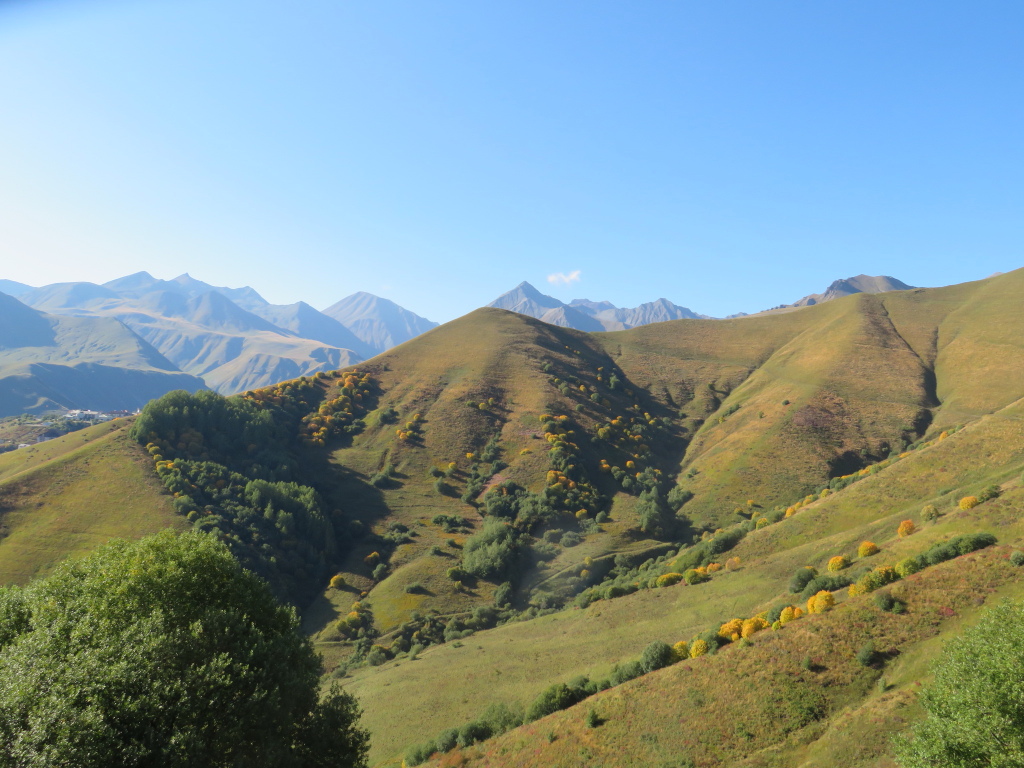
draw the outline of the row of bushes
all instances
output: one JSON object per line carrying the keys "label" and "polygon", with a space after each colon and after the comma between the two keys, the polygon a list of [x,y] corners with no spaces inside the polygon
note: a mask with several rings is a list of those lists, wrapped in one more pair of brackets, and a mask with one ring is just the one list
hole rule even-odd
{"label": "row of bushes", "polygon": [[567,709],[595,694],[676,662],[681,658],[672,647],[660,641],[649,644],[639,659],[622,665],[615,665],[608,678],[592,680],[585,676],[575,678],[566,683],[553,684],[537,696],[525,710],[519,705],[493,704],[479,717],[458,728],[446,729],[434,739],[408,749],[405,756],[406,765],[413,766],[421,764],[437,753],[447,752],[457,747],[464,748],[502,734],[525,723],[533,722],[555,712]]}

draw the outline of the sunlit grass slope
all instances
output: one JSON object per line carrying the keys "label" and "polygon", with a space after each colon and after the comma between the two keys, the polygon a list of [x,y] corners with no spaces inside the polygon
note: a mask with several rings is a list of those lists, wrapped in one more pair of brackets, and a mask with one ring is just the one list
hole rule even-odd
{"label": "sunlit grass slope", "polygon": [[[492,702],[527,704],[550,684],[567,681],[577,675],[606,676],[614,663],[635,658],[653,640],[675,643],[734,617],[749,617],[784,599],[799,601],[786,590],[793,571],[810,564],[823,572],[830,557],[844,555],[856,563],[857,546],[868,539],[882,548],[868,565],[893,564],[941,540],[967,532],[992,531],[1004,545],[1020,541],[1024,531],[1021,515],[1024,496],[1017,479],[1024,464],[1024,408],[1018,403],[908,455],[905,459],[809,506],[781,522],[748,534],[729,555],[739,557],[743,565],[735,572],[720,572],[707,584],[649,590],[536,619],[477,633],[457,647],[450,644],[428,649],[416,660],[402,660],[356,671],[346,684],[361,700],[374,737],[374,758],[385,762],[408,746],[475,718]],[[958,510],[956,501],[994,482],[1005,486],[1004,496],[969,510]],[[914,519],[920,531],[902,539],[895,533],[900,521]],[[930,502],[943,513],[934,523],[922,520],[921,509]],[[394,701],[405,701],[416,718],[394,718]],[[437,695],[454,677],[459,681],[457,693]],[[639,712],[657,705],[636,703]],[[849,700],[855,704],[863,691]]]}
{"label": "sunlit grass slope", "polygon": [[1018,310],[1024,290],[1024,269],[982,281],[943,288],[854,296],[789,313],[721,321],[674,321],[596,337],[632,381],[678,413],[693,435],[680,468],[694,476],[684,484],[696,494],[686,513],[700,520],[719,522],[749,499],[769,508],[800,487],[810,490],[824,485],[831,476],[848,473],[920,437],[930,425],[944,427],[978,417],[1024,397],[1024,320]]}
{"label": "sunlit grass slope", "polygon": [[[888,740],[915,716],[914,695],[924,662],[934,653],[939,638],[959,629],[994,597],[1022,594],[1019,570],[1007,562],[1008,548],[998,547],[936,566],[901,582],[899,594],[909,608],[900,616],[880,610],[868,596],[854,598],[828,613],[806,617],[779,630],[756,633],[746,646],[732,644],[713,656],[684,661],[599,694],[575,706],[440,761],[441,765],[562,766],[708,766],[733,765],[772,767],[809,765],[892,766]],[[857,653],[870,641],[889,662],[865,666],[857,661]],[[585,720],[592,709],[600,724],[590,728]]]}
{"label": "sunlit grass slope", "polygon": [[127,420],[117,420],[0,456],[0,584],[22,584],[49,571],[63,559],[84,554],[112,538],[137,538],[169,527],[188,528],[188,521],[174,513],[162,485],[152,472],[150,459],[126,434]]}
{"label": "sunlit grass slope", "polygon": [[[457,591],[444,573],[458,562],[459,547],[483,519],[476,508],[459,499],[466,487],[470,466],[490,440],[497,442],[504,467],[484,487],[508,480],[536,492],[545,488],[549,460],[539,416],[549,413],[569,413],[581,429],[593,434],[597,423],[636,401],[656,403],[639,390],[631,397],[603,389],[609,406],[596,404],[576,386],[567,396],[550,382],[559,375],[596,383],[597,369],[613,368],[613,362],[591,336],[500,310],[483,309],[418,337],[358,367],[372,374],[382,393],[363,433],[356,436],[350,446],[334,451],[332,456],[351,507],[361,509],[365,524],[381,535],[395,522],[411,528],[413,539],[382,552],[389,566],[389,576],[377,584],[369,578],[370,567],[362,561],[379,545],[371,543],[355,548],[343,573],[356,590],[368,590],[377,628],[385,633],[417,611],[436,610],[448,615],[490,602],[493,586],[481,581],[467,591]],[[573,553],[599,557],[611,552],[642,551],[662,545],[637,534],[625,495],[611,521]],[[316,633],[348,610],[358,592],[328,590],[311,611],[306,626]],[[447,533],[430,521],[438,514],[465,517],[470,524],[461,533]],[[557,558],[544,569],[530,576],[532,585],[558,575],[563,558]],[[392,481],[373,489],[367,481],[389,464],[394,468]],[[438,492],[431,468],[446,468],[453,462],[458,469],[442,480],[446,490]],[[397,436],[415,417],[418,437],[404,441]],[[584,434],[579,440],[596,470],[595,451]],[[616,491],[604,478],[596,478],[612,497]],[[411,584],[423,584],[423,591],[406,592]],[[396,415],[392,422],[381,419],[391,408]],[[682,456],[683,443],[677,445],[677,458]]]}

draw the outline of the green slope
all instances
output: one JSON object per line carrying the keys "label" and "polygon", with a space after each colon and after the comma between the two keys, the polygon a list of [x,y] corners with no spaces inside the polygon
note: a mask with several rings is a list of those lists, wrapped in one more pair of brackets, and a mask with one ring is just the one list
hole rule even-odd
{"label": "green slope", "polygon": [[83,554],[112,538],[135,538],[170,527],[184,529],[187,521],[174,513],[159,481],[152,473],[149,458],[126,436],[126,420],[117,420],[0,456],[0,584],[23,583],[46,573],[65,558]]}

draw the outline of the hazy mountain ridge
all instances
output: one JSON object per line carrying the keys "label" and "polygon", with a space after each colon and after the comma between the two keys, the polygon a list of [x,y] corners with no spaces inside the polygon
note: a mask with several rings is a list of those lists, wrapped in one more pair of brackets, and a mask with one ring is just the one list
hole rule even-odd
{"label": "hazy mountain ridge", "polygon": [[172,389],[198,390],[205,387],[202,379],[182,372],[156,349],[118,320],[106,317],[69,317],[41,313],[4,294],[0,294],[0,416],[62,408],[82,408],[102,410],[134,409]]}
{"label": "hazy mountain ridge", "polygon": [[[19,321],[0,324],[0,349],[19,349],[17,360],[30,367],[16,371],[18,386],[0,395],[0,412],[19,412],[65,406],[98,408],[100,400],[69,397],[49,382],[58,376],[51,366],[78,365],[77,391],[98,389],[84,383],[88,370],[97,375],[100,365],[104,408],[135,408],[173,388],[197,389],[205,385],[227,395],[302,376],[345,367],[379,353],[437,325],[387,300],[363,292],[350,296],[331,307],[341,321],[301,301],[291,305],[272,305],[251,287],[231,288],[211,285],[185,274],[165,281],[142,271],[101,284],[65,281],[36,288],[9,280],[0,284],[12,292],[3,296],[8,314],[18,314]],[[154,368],[184,377],[164,385],[134,382],[126,390],[128,371],[152,378],[146,366],[147,354],[126,358],[113,353],[105,360],[101,350],[116,347],[127,332],[161,361]],[[61,347],[56,362],[44,349],[53,345],[54,327],[75,326],[72,318],[91,320],[92,337],[81,347],[82,359],[75,359],[70,348]],[[106,333],[116,340],[106,345],[98,340]]]}
{"label": "hazy mountain ridge", "polygon": [[118,319],[150,343],[182,371],[204,378],[208,385],[227,394],[272,384],[285,379],[348,366],[411,338],[437,325],[387,300],[365,293],[353,294],[329,308],[337,317],[324,313],[301,301],[291,305],[272,305],[250,287],[234,288],[214,286],[184,274],[170,280],[158,279],[143,271],[98,285],[86,282],[57,283],[37,288],[10,283],[25,304],[51,314],[112,317]]}

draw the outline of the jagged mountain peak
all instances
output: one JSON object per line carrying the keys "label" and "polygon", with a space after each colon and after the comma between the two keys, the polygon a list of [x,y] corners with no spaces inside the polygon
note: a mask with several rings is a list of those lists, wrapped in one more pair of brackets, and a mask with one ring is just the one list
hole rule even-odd
{"label": "jagged mountain peak", "polygon": [[402,343],[439,325],[414,313],[387,299],[362,291],[348,296],[323,310],[323,314],[339,322],[370,348],[372,352],[377,353]]}

